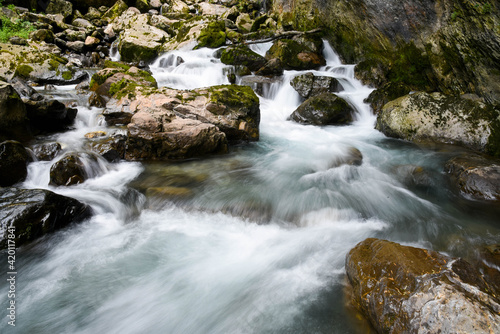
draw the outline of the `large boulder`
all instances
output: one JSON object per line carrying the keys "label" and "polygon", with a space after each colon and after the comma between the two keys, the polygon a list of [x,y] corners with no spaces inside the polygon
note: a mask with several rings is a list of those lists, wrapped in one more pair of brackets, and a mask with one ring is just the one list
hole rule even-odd
{"label": "large boulder", "polygon": [[334,94],[325,92],[308,99],[303,103],[290,115],[289,119],[302,124],[325,125],[342,125],[347,124],[353,121],[353,117],[354,109],[342,98]]}
{"label": "large boulder", "polygon": [[246,66],[250,71],[254,72],[258,70],[266,64],[266,59],[258,54],[252,51],[248,46],[244,45],[237,45],[239,46],[229,47],[223,50],[220,58],[222,63],[229,65],[240,66],[238,65]]}
{"label": "large boulder", "polygon": [[216,126],[196,120],[188,119],[176,118],[169,122],[160,123],[156,117],[146,112],[139,112],[133,116],[131,122],[128,126],[128,140],[125,156],[127,160],[161,160],[184,159],[211,154],[227,153],[227,142],[225,134],[220,131]]}
{"label": "large boulder", "polygon": [[12,85],[5,82],[0,81],[0,141],[11,139],[26,141],[31,138],[31,134],[27,117],[26,108],[21,98]]}
{"label": "large boulder", "polygon": [[[81,221],[91,216],[91,209],[86,205],[74,199],[65,196],[59,195],[47,190],[34,189],[0,188],[0,249],[8,248],[9,240],[14,240],[16,248],[46,234],[62,228],[72,223]],[[10,233],[8,229],[13,229],[14,233]],[[13,239],[9,235],[14,235]]]}
{"label": "large boulder", "polygon": [[0,143],[0,187],[10,186],[16,183],[23,181],[27,175],[27,171],[28,153],[22,144],[16,141],[5,141]]}
{"label": "large boulder", "polygon": [[296,40],[290,39],[281,39],[274,42],[273,46],[266,52],[265,58],[269,60],[275,58],[279,58],[284,68],[284,69],[293,70],[301,70],[316,69],[322,66],[326,65],[326,61],[321,54],[313,51],[309,45],[305,43],[301,43]]}
{"label": "large boulder", "polygon": [[89,77],[86,72],[67,65],[68,61],[49,51],[43,51],[41,47],[39,48],[28,46],[5,44],[0,43],[0,47],[2,54],[0,65],[0,75],[8,79],[12,79],[15,75],[32,81],[39,84],[56,84],[60,85],[75,84],[84,80]]}
{"label": "large boulder", "polygon": [[449,174],[454,186],[463,196],[479,200],[493,200],[500,201],[500,161],[488,159],[483,156],[475,154],[463,154],[447,161],[445,165],[445,171]]}
{"label": "large boulder", "polygon": [[481,272],[462,259],[451,258],[433,251],[400,245],[392,242],[376,239],[366,239],[350,251],[346,258],[346,270],[353,303],[368,319],[379,333],[493,333],[500,332],[500,322],[498,292],[491,283],[487,282]]}
{"label": "large boulder", "polygon": [[290,83],[293,88],[297,91],[302,98],[306,99],[310,97],[318,95],[325,92],[329,92],[333,93],[342,91],[344,89],[340,83],[336,78],[324,76],[317,76],[310,72],[294,77]]}
{"label": "large boulder", "polygon": [[129,62],[150,61],[157,57],[160,54],[162,45],[169,37],[168,33],[149,24],[148,22],[149,18],[147,14],[142,14],[138,15],[134,15],[130,20],[128,26],[121,34],[118,49],[122,60]]}
{"label": "large boulder", "polygon": [[448,96],[438,93],[429,94],[422,92],[418,92],[397,99],[385,105],[379,114],[377,120],[376,128],[389,136],[414,141],[430,140],[441,143],[449,143],[462,145],[475,150],[488,152],[494,154],[499,151],[498,131],[499,127],[498,123],[499,111],[482,102],[473,99]]}

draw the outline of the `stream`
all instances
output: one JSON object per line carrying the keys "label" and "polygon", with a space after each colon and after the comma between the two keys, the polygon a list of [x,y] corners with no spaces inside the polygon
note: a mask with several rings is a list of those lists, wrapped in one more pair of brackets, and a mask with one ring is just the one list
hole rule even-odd
{"label": "stream", "polygon": [[[285,71],[281,81],[264,84],[260,98],[261,120],[259,141],[230,147],[230,154],[180,162],[122,162],[111,164],[102,159],[88,161],[87,171],[93,177],[81,184],[68,187],[49,187],[49,169],[55,161],[30,163],[28,177],[21,187],[49,189],[91,205],[95,213],[93,217],[17,250],[17,319],[15,328],[8,326],[5,318],[0,324],[0,333],[190,333],[371,333],[370,328],[346,307],[344,262],[347,252],[366,237],[377,237],[409,245],[434,249],[455,256],[471,257],[474,246],[499,241],[498,210],[461,198],[451,190],[443,170],[444,162],[457,153],[457,147],[437,146],[423,148],[410,143],[388,138],[374,129],[376,117],[363,101],[372,90],[354,79],[354,65],[343,65],[327,43],[324,53],[328,65],[312,73],[339,78],[344,90],[338,94],[356,108],[355,122],[348,126],[315,126],[299,124],[286,120],[302,101],[290,84],[292,77],[305,72]],[[174,51],[160,57],[150,66],[159,85],[180,89],[189,89],[229,83],[226,74],[231,68],[213,57],[213,50],[202,49],[193,51]],[[106,127],[99,108],[88,108],[87,95],[78,94],[73,85],[41,92],[62,101],[75,101],[78,105],[78,115],[73,130],[46,137],[45,141],[59,141],[66,152],[87,150],[84,134],[94,131],[125,134],[127,129]],[[5,305],[8,287],[4,279],[0,284],[0,304]],[[344,164],[358,151],[362,154],[362,164]],[[153,189],[170,186],[178,191],[174,197]],[[271,44],[251,46],[257,53],[264,54]]]}

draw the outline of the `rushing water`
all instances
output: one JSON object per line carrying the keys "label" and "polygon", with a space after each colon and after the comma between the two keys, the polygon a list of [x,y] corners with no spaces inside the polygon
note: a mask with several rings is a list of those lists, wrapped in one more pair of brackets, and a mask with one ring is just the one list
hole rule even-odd
{"label": "rushing water", "polygon": [[[260,142],[234,147],[228,155],[176,163],[144,163],[124,162],[110,164],[101,159],[89,159],[87,168],[93,177],[82,184],[69,187],[48,186],[51,161],[30,163],[28,179],[21,186],[28,188],[45,188],[80,200],[92,206],[96,214],[89,220],[56,233],[18,250],[17,315],[16,328],[10,328],[5,319],[0,323],[1,333],[356,333],[371,332],[345,306],[343,290],[345,284],[344,265],[346,252],[366,237],[378,237],[467,257],[470,246],[500,240],[497,214],[469,201],[461,200],[449,188],[442,170],[443,162],[454,153],[445,147],[425,149],[386,137],[374,129],[375,118],[363,100],[371,91],[353,78],[353,65],[342,65],[328,45],[324,51],[328,66],[312,73],[339,78],[344,88],[339,94],[357,109],[356,120],[351,126],[306,126],[287,121],[287,117],[302,102],[288,82],[300,72],[286,71],[281,81],[267,85],[261,98],[261,137]],[[228,83],[226,75],[229,68],[213,57],[212,50],[202,49],[195,51],[176,51],[160,57],[151,67],[159,84],[184,89]],[[86,106],[86,96],[78,96],[70,86],[51,93],[60,100],[76,100],[79,111],[74,130],[47,138],[61,143],[65,151],[86,152],[85,133],[98,130],[123,133],[125,129],[107,128],[99,115],[102,110]],[[362,153],[362,165],[341,164],[357,153]],[[7,286],[3,280],[0,286],[0,305],[5,305]],[[253,50],[262,54],[270,45],[256,45]]]}

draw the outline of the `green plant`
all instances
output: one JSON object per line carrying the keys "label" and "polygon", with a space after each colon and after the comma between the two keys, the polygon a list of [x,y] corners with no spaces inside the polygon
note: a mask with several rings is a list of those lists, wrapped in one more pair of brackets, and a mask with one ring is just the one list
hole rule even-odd
{"label": "green plant", "polygon": [[19,19],[14,19],[12,20],[4,15],[0,15],[1,24],[0,29],[0,42],[7,42],[11,36],[18,36],[24,38],[28,38],[30,33],[35,30],[34,26],[30,22]]}

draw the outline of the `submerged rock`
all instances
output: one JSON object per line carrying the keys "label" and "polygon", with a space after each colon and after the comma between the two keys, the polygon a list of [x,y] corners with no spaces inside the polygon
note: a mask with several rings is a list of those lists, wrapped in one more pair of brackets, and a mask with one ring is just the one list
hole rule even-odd
{"label": "submerged rock", "polygon": [[8,228],[15,228],[15,246],[17,247],[34,240],[46,234],[62,228],[72,223],[81,221],[91,216],[92,212],[88,206],[74,199],[65,196],[59,195],[47,190],[34,189],[0,188],[0,249],[5,249],[8,245]]}
{"label": "submerged rock", "polygon": [[490,283],[484,280],[484,276],[464,260],[451,258],[429,250],[404,246],[389,241],[374,239],[366,239],[350,251],[346,258],[346,270],[352,292],[353,303],[366,316],[377,331],[381,333],[454,333],[464,332],[487,333],[500,332],[500,305],[497,297],[498,293]]}
{"label": "submerged rock", "polygon": [[345,100],[332,93],[323,93],[310,98],[303,103],[290,115],[289,119],[302,124],[325,125],[338,125],[347,124],[353,121],[352,115],[354,110]]}
{"label": "submerged rock", "polygon": [[500,201],[500,161],[488,159],[482,156],[475,154],[464,154],[453,158],[448,161],[445,166],[445,170],[449,175],[454,186],[463,196],[480,200],[493,200]]}
{"label": "submerged rock", "polygon": [[14,184],[25,180],[27,173],[27,164],[29,157],[27,152],[23,145],[16,141],[5,141],[0,143],[0,187],[10,186]]}
{"label": "submerged rock", "polygon": [[430,94],[419,92],[397,99],[385,105],[378,116],[376,128],[389,136],[414,141],[430,140],[441,143],[459,144],[478,151],[488,151],[493,153],[498,150],[499,143],[495,136],[495,129],[498,125],[496,120],[499,114],[497,110],[481,102],[470,99],[448,96],[438,93]]}

